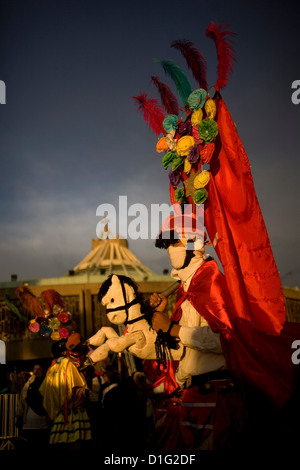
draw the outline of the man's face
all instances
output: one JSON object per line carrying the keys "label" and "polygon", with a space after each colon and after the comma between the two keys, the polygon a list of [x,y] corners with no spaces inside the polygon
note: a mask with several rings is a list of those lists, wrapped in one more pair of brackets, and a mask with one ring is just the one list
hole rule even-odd
{"label": "man's face", "polygon": [[35,366],[34,366],[33,370],[33,374],[37,377],[42,377],[44,372],[42,367],[38,365],[37,365]]}

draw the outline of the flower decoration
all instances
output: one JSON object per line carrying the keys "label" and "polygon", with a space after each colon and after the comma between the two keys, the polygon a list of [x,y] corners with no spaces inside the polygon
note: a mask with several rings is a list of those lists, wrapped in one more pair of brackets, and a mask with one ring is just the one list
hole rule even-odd
{"label": "flower decoration", "polygon": [[216,105],[213,99],[209,98],[205,103],[204,107],[207,117],[211,119],[214,119],[216,115]]}
{"label": "flower decoration", "polygon": [[178,116],[177,116],[173,114],[170,114],[166,116],[163,122],[163,127],[167,133],[168,133],[177,128]]}
{"label": "flower decoration", "polygon": [[204,170],[199,174],[198,174],[194,180],[194,185],[195,189],[199,189],[202,188],[207,185],[210,179],[210,175],[209,171],[205,170]]}
{"label": "flower decoration", "polygon": [[165,137],[161,137],[158,141],[156,147],[156,149],[158,153],[162,153],[164,150],[168,150],[168,146],[166,142],[166,138]]}
{"label": "flower decoration", "polygon": [[57,317],[58,320],[62,323],[66,323],[70,321],[70,314],[67,312],[60,312]]}
{"label": "flower decoration", "polygon": [[199,108],[202,108],[206,100],[207,95],[207,91],[201,88],[200,89],[194,90],[189,96],[187,102],[189,107],[191,111],[193,111]]}
{"label": "flower decoration", "polygon": [[184,160],[184,172],[187,174],[189,174],[191,170],[192,166],[192,165],[186,157]]}
{"label": "flower decoration", "polygon": [[172,170],[174,171],[178,169],[183,163],[183,159],[179,156],[178,155],[176,159],[175,157],[175,159],[172,163]]}
{"label": "flower decoration", "polygon": [[55,317],[51,319],[49,323],[49,327],[53,330],[57,330],[60,326],[61,324],[59,320],[57,320],[59,319]]}
{"label": "flower decoration", "polygon": [[203,110],[200,108],[199,108],[194,111],[193,112],[191,116],[191,122],[192,126],[196,126],[202,121],[203,115]]}
{"label": "flower decoration", "polygon": [[199,135],[198,126],[198,125],[194,126],[192,128],[193,139],[194,137],[195,142],[199,144],[201,140]]}
{"label": "flower decoration", "polygon": [[183,200],[184,196],[184,189],[182,188],[177,188],[175,192],[174,197],[175,202],[181,203],[180,202]]}
{"label": "flower decoration", "polygon": [[50,336],[53,341],[57,341],[61,339],[61,337],[58,331],[54,331],[50,334],[52,335]]}
{"label": "flower decoration", "polygon": [[188,155],[189,151],[189,150],[195,143],[195,141],[193,137],[191,136],[183,136],[178,140],[176,150],[177,148],[177,152],[180,156],[184,156]]}
{"label": "flower decoration", "polygon": [[29,330],[33,333],[37,333],[40,329],[40,324],[33,320],[29,323],[28,329],[29,327]]}
{"label": "flower decoration", "polygon": [[201,188],[196,191],[195,192],[193,197],[194,201],[197,205],[202,204],[204,203],[208,196],[208,194],[205,188]]}
{"label": "flower decoration", "polygon": [[176,140],[174,138],[175,134],[175,130],[173,130],[165,136],[165,140],[169,150],[174,151],[176,150]]}
{"label": "flower decoration", "polygon": [[212,119],[207,118],[207,119],[202,120],[198,127],[199,136],[202,141],[206,143],[211,142],[212,142],[218,133],[218,126],[216,122]]}
{"label": "flower decoration", "polygon": [[169,151],[170,152],[166,153],[162,160],[163,165],[164,169],[167,169],[173,162],[178,156],[177,152]]}
{"label": "flower decoration", "polygon": [[40,331],[40,335],[44,337],[48,337],[51,336],[53,330],[48,326],[44,326]]}
{"label": "flower decoration", "polygon": [[189,152],[187,158],[189,162],[193,164],[194,163],[198,161],[200,155],[199,154],[199,149],[198,145],[193,145],[189,150]]}
{"label": "flower decoration", "polygon": [[180,177],[179,173],[175,170],[175,171],[170,170],[169,174],[169,178],[171,185],[175,188],[177,187],[180,181]]}
{"label": "flower decoration", "polygon": [[61,328],[59,331],[60,338],[64,339],[68,337],[69,336],[69,332],[67,328]]}
{"label": "flower decoration", "polygon": [[191,121],[189,120],[185,122],[184,122],[179,126],[178,131],[179,136],[190,135],[192,135],[192,128]]}
{"label": "flower decoration", "polygon": [[210,161],[215,149],[215,144],[212,142],[210,143],[205,144],[203,148],[200,152],[201,159],[203,163],[207,163],[207,165]]}

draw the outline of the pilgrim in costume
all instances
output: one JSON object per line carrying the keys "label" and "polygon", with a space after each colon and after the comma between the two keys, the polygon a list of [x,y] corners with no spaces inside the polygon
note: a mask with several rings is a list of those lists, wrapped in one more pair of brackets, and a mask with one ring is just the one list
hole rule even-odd
{"label": "pilgrim in costume", "polygon": [[[275,422],[280,429],[297,389],[297,369],[291,360],[291,347],[293,340],[300,337],[299,324],[286,322],[285,302],[280,279],[253,183],[249,161],[232,118],[221,94],[233,69],[234,53],[232,42],[233,32],[211,22],[205,34],[215,42],[218,62],[216,85],[208,87],[206,60],[191,41],[183,40],[174,41],[171,46],[182,54],[194,78],[199,84],[199,88],[193,91],[185,72],[172,60],[159,60],[165,72],[173,81],[182,102],[182,108],[168,86],[158,77],[151,78],[159,93],[162,104],[143,93],[133,98],[147,123],[158,138],[156,146],[157,153],[162,154],[162,167],[169,172],[170,200],[178,216],[184,216],[187,205],[191,206],[193,215],[201,204],[204,209],[204,221],[205,229],[223,268],[224,274],[220,272],[216,262],[202,260],[196,251],[190,267],[199,264],[195,272],[187,266],[179,269],[179,259],[184,256],[184,246],[167,246],[171,261],[178,261],[173,272],[181,281],[176,304],[172,318],[179,325],[169,325],[169,332],[195,348],[199,348],[199,338],[187,329],[204,328],[207,334],[204,339],[214,345],[209,354],[216,355],[216,360],[208,360],[207,369],[230,371],[230,377],[245,391],[248,398],[259,397],[263,404],[256,415],[268,408]],[[206,374],[205,367],[201,368],[198,353],[193,352],[195,368],[190,367],[190,361],[186,358],[187,367],[183,366],[185,359],[181,360],[175,374],[178,379],[178,385],[183,389],[182,404],[178,407],[181,412],[192,408],[183,404],[189,389],[188,384],[196,376],[201,383],[201,376]],[[201,448],[202,444],[194,434],[196,429],[204,428],[191,413],[188,423],[190,438],[185,441],[186,448]],[[217,351],[218,337],[222,352]],[[279,444],[282,438],[281,432],[277,437]],[[196,403],[198,398],[186,400]],[[254,399],[251,404],[254,410],[256,405]],[[202,317],[197,319],[196,312]]]}

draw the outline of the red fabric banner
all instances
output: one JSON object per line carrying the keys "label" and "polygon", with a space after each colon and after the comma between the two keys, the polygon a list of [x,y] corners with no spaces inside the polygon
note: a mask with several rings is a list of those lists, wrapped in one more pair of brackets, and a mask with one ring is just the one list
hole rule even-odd
{"label": "red fabric banner", "polygon": [[212,241],[218,233],[218,242],[215,248],[222,265],[232,300],[238,317],[249,321],[260,331],[276,335],[280,334],[285,322],[285,302],[278,271],[274,259],[268,235],[257,198],[254,186],[249,163],[246,153],[231,116],[222,98],[217,101],[217,120],[219,131],[219,137],[216,141],[216,150],[210,162],[210,171],[211,177],[207,187],[208,191],[208,198],[205,204],[205,226]]}

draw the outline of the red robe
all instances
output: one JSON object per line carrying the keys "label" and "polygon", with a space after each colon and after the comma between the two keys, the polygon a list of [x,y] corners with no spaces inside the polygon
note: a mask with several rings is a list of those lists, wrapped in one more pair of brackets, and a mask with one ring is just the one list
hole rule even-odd
{"label": "red robe", "polygon": [[300,324],[286,323],[284,329],[280,335],[271,335],[256,330],[255,326],[251,323],[242,319],[235,310],[224,275],[220,271],[215,261],[208,261],[203,263],[193,276],[188,291],[184,292],[181,284],[177,296],[177,302],[171,319],[178,321],[182,317],[181,304],[187,298],[195,309],[206,319],[213,331],[220,333],[221,342],[228,369],[243,384],[261,392],[278,408],[285,406],[292,397],[295,390],[295,384],[297,372],[297,366],[293,364],[291,359],[292,351],[291,347],[293,340],[300,338]]}

